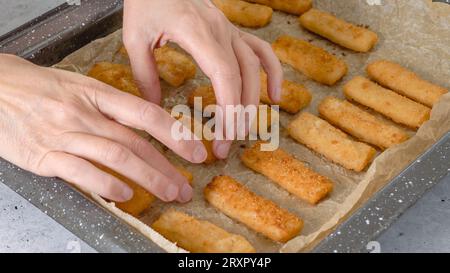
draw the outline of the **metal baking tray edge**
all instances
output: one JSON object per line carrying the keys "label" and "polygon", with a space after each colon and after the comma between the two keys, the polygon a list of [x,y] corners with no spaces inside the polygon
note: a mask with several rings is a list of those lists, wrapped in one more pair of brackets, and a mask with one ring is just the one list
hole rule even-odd
{"label": "metal baking tray edge", "polygon": [[[58,180],[38,177],[22,170],[5,161],[0,159],[0,181],[22,196],[99,252],[164,252],[156,244],[94,202],[87,201],[85,196],[69,185]],[[450,171],[450,131],[374,196],[367,203],[339,225],[312,250],[312,252],[366,252],[370,250],[370,242],[391,225],[404,211],[415,203],[424,193],[443,179]],[[121,24],[122,1],[114,0],[82,0],[81,5],[75,6],[65,4],[8,34],[0,37],[0,52],[19,55],[41,65],[53,65],[69,54],[95,39],[105,35],[119,28]]]}
{"label": "metal baking tray edge", "polygon": [[[0,181],[23,197],[96,250],[100,252],[150,252],[157,253],[164,252],[160,247],[136,230],[94,202],[87,199],[84,195],[68,184],[58,179],[53,179],[38,177],[28,172],[24,171],[0,158]],[[30,22],[14,31],[0,37],[0,53],[7,53],[21,56],[37,64],[49,66],[58,62],[69,54],[95,39],[108,34],[121,27],[123,2],[115,0],[82,0],[80,5],[74,5],[64,4]]]}

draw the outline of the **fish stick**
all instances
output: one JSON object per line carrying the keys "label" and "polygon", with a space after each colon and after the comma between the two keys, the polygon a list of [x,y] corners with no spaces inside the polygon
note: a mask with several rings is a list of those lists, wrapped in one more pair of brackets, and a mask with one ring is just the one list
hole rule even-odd
{"label": "fish stick", "polygon": [[263,27],[270,23],[272,16],[273,12],[272,8],[262,5],[256,4],[252,4],[244,1],[238,0],[213,0],[213,2],[225,15],[231,22],[238,24],[245,27],[254,28]]}
{"label": "fish stick", "polygon": [[[309,90],[302,85],[290,81],[284,80],[282,86],[281,100],[279,104],[280,109],[292,114],[296,114],[301,110],[309,105],[312,99],[312,96]],[[268,88],[267,75],[263,72],[261,72],[261,91],[260,98],[261,102],[267,104],[272,105],[274,104],[271,100],[268,93]]]}
{"label": "fish stick", "polygon": [[[163,46],[154,50],[154,55],[157,65],[160,78],[169,84],[174,87],[178,87],[182,85],[187,81],[195,77],[196,73],[196,66],[194,62],[185,54],[167,45]],[[129,56],[124,46],[118,52],[125,56]]]}
{"label": "fish stick", "polygon": [[299,15],[307,11],[312,8],[313,2],[312,0],[246,0],[244,1],[255,3],[272,7],[273,9],[282,11],[287,13]]}
{"label": "fish stick", "polygon": [[88,73],[88,76],[98,80],[102,82],[112,86],[115,88],[133,95],[140,97],[142,96],[137,86],[134,81],[132,72],[130,66],[126,65],[109,63],[107,62],[101,62],[94,65]]}
{"label": "fish stick", "polygon": [[[312,96],[309,90],[308,90],[302,85],[292,82],[285,80],[282,85],[282,92],[281,101],[279,104],[280,108],[285,111],[292,114],[298,113],[300,110],[308,106],[312,100]],[[195,97],[202,97],[203,101],[203,111],[207,106],[216,104],[216,99],[213,87],[211,86],[201,86],[194,90],[191,94],[188,99],[188,104],[192,107],[194,107],[194,103]],[[261,93],[260,98],[261,102],[270,105],[274,105],[269,96],[268,92],[267,75],[263,72],[261,72]]]}
{"label": "fish stick", "polygon": [[123,202],[117,202],[116,206],[123,211],[130,214],[135,217],[137,217],[145,210],[150,207],[152,203],[156,200],[156,197],[141,186],[137,183],[126,177],[108,168],[98,164],[95,164],[98,168],[112,175],[129,186],[134,192],[133,197],[129,201]]}
{"label": "fish stick", "polygon": [[390,124],[352,104],[346,101],[341,100],[334,97],[327,97],[319,104],[319,112],[327,121],[360,140],[379,147],[384,150],[393,146],[401,143],[409,139],[409,137],[405,131]]}
{"label": "fish stick", "polygon": [[261,143],[257,143],[252,148],[246,149],[241,157],[242,162],[248,167],[253,170],[264,175],[278,184],[289,192],[306,201],[312,204],[316,204],[327,196],[333,190],[333,184],[330,179],[319,174],[308,168],[301,162],[283,150],[279,149],[272,151],[261,151]]}
{"label": "fish stick", "polygon": [[[208,85],[209,86],[200,86],[192,91],[188,98],[188,105],[194,108],[199,111],[201,110],[205,111],[207,107],[212,105],[216,105],[217,103],[214,90],[212,86]],[[252,124],[250,132],[254,133],[259,132],[260,128],[259,125],[265,125],[267,130],[271,128],[272,121],[276,118],[271,116],[279,113],[270,109],[272,108],[267,108],[267,114],[262,116],[261,111],[262,111],[259,107],[257,115],[255,122]],[[202,98],[202,109],[198,109],[199,105],[195,105],[195,98]]]}
{"label": "fish stick", "polygon": [[331,125],[327,122],[309,113],[303,113],[289,125],[288,131],[291,137],[332,161],[343,166],[345,168],[359,172],[363,171],[372,160],[376,154],[376,150],[370,146],[366,144],[352,140],[348,135]]}
{"label": "fish stick", "polygon": [[303,221],[296,216],[286,210],[279,207],[274,203],[257,195],[244,186],[239,183],[229,176],[219,176],[214,178],[212,182],[205,187],[204,194],[206,200],[212,205],[230,217],[246,225],[253,230],[262,234],[275,241],[282,242],[286,242],[298,235],[301,231],[303,227]]}
{"label": "fish stick", "polygon": [[419,128],[423,123],[429,120],[431,109],[423,105],[409,99],[390,90],[384,88],[366,78],[358,76],[349,82],[344,87],[345,96],[349,99],[371,108],[376,111],[390,118],[394,121],[415,129]]}
{"label": "fish stick", "polygon": [[154,54],[158,68],[158,71],[161,78],[172,86],[177,87],[181,86],[183,84],[188,80],[194,78],[196,74],[196,67],[193,61],[189,57],[173,48],[166,45],[162,47],[155,50]]}
{"label": "fish stick", "polygon": [[282,35],[272,45],[275,52],[278,57],[282,62],[290,65],[307,76],[320,83],[328,85],[333,85],[347,74],[348,69],[345,62],[329,53],[323,49],[315,46],[305,41],[291,37],[292,36]]}
{"label": "fish stick", "polygon": [[191,186],[193,186],[194,177],[193,174],[183,167],[181,166],[176,166],[177,170],[181,173],[180,174],[186,178]]}
{"label": "fish stick", "polygon": [[[116,206],[123,211],[137,217],[144,211],[151,206],[151,205],[157,198],[137,183],[126,177],[118,173],[111,169],[97,163],[94,163],[95,166],[107,173],[112,175],[129,186],[134,192],[133,197],[129,201],[123,202],[117,202]],[[177,166],[177,168],[180,172],[188,181],[192,186],[193,182],[193,175],[188,171],[181,166]]]}
{"label": "fish stick", "polygon": [[[216,97],[214,89],[212,85],[204,85],[198,87],[191,91],[191,92],[188,98],[188,105],[193,108],[194,108],[199,111],[202,110],[204,111],[206,107],[213,105],[216,105],[217,103]],[[199,110],[198,105],[195,105],[195,99],[197,98],[202,98],[202,108],[200,109]]]}
{"label": "fish stick", "polygon": [[213,146],[213,141],[209,140],[207,140],[203,139],[202,142],[205,147],[205,148],[207,152],[207,157],[205,161],[203,163],[207,165],[213,164],[214,163],[218,160],[214,153]]}
{"label": "fish stick", "polygon": [[242,236],[230,233],[215,225],[207,221],[202,221],[183,213],[173,209],[170,209],[165,212],[153,223],[151,227],[166,238],[184,249],[194,253],[254,253],[256,252],[253,246]]}
{"label": "fish stick", "polygon": [[423,104],[427,106],[432,107],[442,96],[448,92],[445,88],[433,84],[421,78],[420,76],[396,63],[384,60],[380,60],[370,64],[367,68],[367,73],[371,79],[388,88],[407,97]]}
{"label": "fish stick", "polygon": [[305,28],[329,40],[346,48],[359,52],[368,52],[375,46],[378,41],[378,35],[374,32],[362,27],[359,27],[338,18],[329,13],[312,8],[301,16],[299,20],[301,25]]}
{"label": "fish stick", "polygon": [[[207,152],[207,157],[205,161],[203,163],[207,165],[215,163],[218,160],[214,153],[213,148],[213,144],[212,137],[210,136],[209,135],[207,139],[204,134],[204,130],[206,125],[203,125],[203,123],[192,117],[187,116],[183,116],[178,118],[179,121],[199,138],[202,142]],[[195,128],[201,128],[202,132],[197,132]]]}

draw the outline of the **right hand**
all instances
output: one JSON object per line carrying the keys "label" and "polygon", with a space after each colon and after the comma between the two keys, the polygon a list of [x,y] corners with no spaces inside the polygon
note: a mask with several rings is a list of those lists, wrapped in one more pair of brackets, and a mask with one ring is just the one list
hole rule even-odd
{"label": "right hand", "polygon": [[173,201],[186,202],[192,199],[193,191],[187,180],[151,144],[126,126],[144,130],[185,159],[193,163],[201,163],[206,159],[207,153],[201,141],[175,141],[171,136],[171,128],[175,120],[165,111],[157,105],[117,90],[96,80],[70,72],[36,66],[15,56],[0,55],[0,156],[22,168],[41,176],[58,177],[111,200],[121,202],[131,199],[133,192],[128,186],[113,176],[95,167],[91,162],[99,163],[131,179],[164,201]]}
{"label": "right hand", "polygon": [[[251,105],[258,106],[260,99],[260,70],[262,65],[268,76],[268,90],[270,98],[275,102],[279,102],[281,98],[281,90],[283,75],[281,64],[272,49],[271,45],[255,36],[240,30],[231,23],[219,9],[212,4],[210,0],[124,0],[124,15],[123,36],[125,45],[130,58],[134,76],[145,98],[155,103],[160,103],[161,95],[157,66],[153,53],[154,49],[168,42],[174,42],[192,55],[202,70],[210,79],[216,93],[217,103],[224,112],[224,131],[232,132],[236,130],[236,124],[226,124],[226,106]],[[216,156],[220,159],[227,159],[232,142],[235,138],[231,136],[222,140],[218,139],[214,140],[213,149]],[[249,129],[252,122],[246,119],[246,129]],[[234,130],[229,130],[226,126],[235,126]]]}

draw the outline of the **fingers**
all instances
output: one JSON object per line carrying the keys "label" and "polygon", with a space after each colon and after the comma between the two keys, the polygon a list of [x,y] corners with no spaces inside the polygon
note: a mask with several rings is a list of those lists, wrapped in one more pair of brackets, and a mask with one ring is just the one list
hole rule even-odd
{"label": "fingers", "polygon": [[74,184],[87,191],[96,193],[103,197],[113,201],[122,202],[130,200],[133,195],[132,189],[115,177],[104,172],[95,167],[94,165],[83,159],[66,153],[58,152],[52,152],[47,155],[41,165],[48,170],[44,171],[50,176],[55,176]]}
{"label": "fingers", "polygon": [[177,121],[159,106],[128,94],[109,89],[110,88],[104,85],[102,90],[96,90],[95,102],[98,106],[100,111],[109,117],[127,126],[146,131],[183,158],[193,163],[201,163],[206,160],[207,154],[205,147],[200,140],[194,140],[194,134],[191,135],[191,140],[177,140],[172,135],[172,129]]}
{"label": "fingers", "polygon": [[[241,104],[242,82],[239,64],[230,44],[228,41],[228,46],[223,46],[213,37],[217,36],[206,30],[201,30],[191,35],[177,35],[177,43],[193,56],[202,70],[210,79],[215,91],[218,106],[220,106],[224,114],[221,123],[226,125],[226,105],[235,106]],[[225,125],[222,131],[225,133],[223,140],[215,140],[213,148],[215,154],[219,159],[223,159],[227,158],[231,145],[231,140],[234,139],[235,124],[230,124],[228,129]],[[229,132],[229,136],[227,138],[227,132]]]}
{"label": "fingers", "polygon": [[179,185],[182,185],[180,191],[184,191],[179,194],[177,201],[182,202],[186,202],[186,198],[180,198],[180,196],[189,196],[193,190],[184,176],[154,147],[148,141],[137,134],[133,131],[113,121],[106,121],[94,131],[96,135],[112,140],[128,148],[132,152],[143,160],[149,165],[156,169],[163,174],[170,174],[170,178]]}
{"label": "fingers", "polygon": [[149,101],[159,105],[161,101],[161,90],[159,78],[159,74],[155,58],[150,46],[150,43],[147,43],[143,40],[131,39],[123,39],[129,56],[135,80],[145,99],[149,100]]}
{"label": "fingers", "polygon": [[206,37],[198,34],[196,34],[188,38],[182,37],[178,42],[186,51],[190,53],[197,62],[203,71],[210,79],[214,87],[217,97],[217,101],[220,106],[229,105],[236,105],[240,104],[240,97],[242,88],[240,71],[238,62],[231,48],[229,50],[214,39],[212,34]]}
{"label": "fingers", "polygon": [[78,133],[71,133],[65,137],[66,141],[60,149],[66,152],[101,164],[125,176],[134,181],[155,195],[160,199],[167,202],[171,202],[179,198],[182,202],[186,202],[192,198],[192,192],[187,192],[186,196],[180,196],[181,190],[187,182],[180,184],[179,182],[169,178],[159,171],[146,163],[127,148],[117,143],[103,138],[91,135]]}
{"label": "fingers", "polygon": [[[234,51],[237,57],[239,62],[242,79],[243,89],[241,102],[245,106],[253,105],[257,106],[259,105],[260,97],[260,63],[258,57],[254,53],[250,47],[240,38],[233,39],[233,45]],[[244,137],[248,133],[250,126],[253,122],[253,120],[249,120],[248,116],[245,117],[246,123],[246,129]]]}
{"label": "fingers", "polygon": [[240,32],[242,38],[249,46],[259,58],[264,69],[268,75],[268,92],[270,97],[272,101],[277,102],[281,101],[281,90],[283,78],[283,72],[282,67],[271,46],[266,42],[261,40],[255,36],[244,32]]}

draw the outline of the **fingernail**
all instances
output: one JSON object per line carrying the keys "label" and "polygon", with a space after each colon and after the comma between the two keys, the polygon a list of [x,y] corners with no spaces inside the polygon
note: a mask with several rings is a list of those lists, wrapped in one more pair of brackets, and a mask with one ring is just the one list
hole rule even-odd
{"label": "fingernail", "polygon": [[179,200],[181,203],[185,203],[191,200],[193,196],[193,188],[187,183],[185,183],[181,188],[179,195]]}
{"label": "fingernail", "polygon": [[217,156],[221,159],[226,159],[228,156],[231,145],[232,144],[226,143],[222,143],[224,144],[220,144],[217,148]]}
{"label": "fingernail", "polygon": [[178,196],[179,192],[179,188],[176,186],[172,184],[169,184],[166,189],[166,193],[165,194],[168,202],[174,201]]}
{"label": "fingernail", "polygon": [[197,145],[197,146],[194,150],[193,157],[194,163],[201,163],[205,161],[207,156],[207,153],[205,148],[203,144],[199,145]]}
{"label": "fingernail", "polygon": [[128,186],[124,186],[122,190],[122,198],[126,201],[127,201],[131,200],[134,195],[134,194],[133,190],[129,187]]}
{"label": "fingernail", "polygon": [[276,90],[275,94],[275,98],[273,98],[277,101],[275,102],[280,102],[281,100],[282,91],[281,87],[277,87]]}

